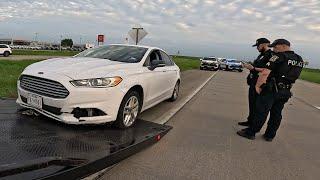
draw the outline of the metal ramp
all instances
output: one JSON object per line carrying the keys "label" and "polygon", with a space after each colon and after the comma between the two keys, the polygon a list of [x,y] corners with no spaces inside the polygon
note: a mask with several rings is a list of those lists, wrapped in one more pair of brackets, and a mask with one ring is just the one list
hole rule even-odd
{"label": "metal ramp", "polygon": [[36,117],[27,116],[17,112],[17,107],[13,100],[5,100],[0,102],[0,178],[7,179],[79,179],[90,175],[118,162],[155,143],[161,139],[171,128],[171,127],[142,120],[138,120],[134,127],[124,130],[117,129],[103,125],[92,126],[86,125],[66,125],[42,116]]}

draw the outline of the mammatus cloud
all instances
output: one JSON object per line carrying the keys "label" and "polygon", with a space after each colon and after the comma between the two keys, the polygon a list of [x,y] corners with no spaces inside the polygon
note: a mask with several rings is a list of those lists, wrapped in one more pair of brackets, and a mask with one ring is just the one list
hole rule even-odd
{"label": "mammatus cloud", "polygon": [[94,38],[97,33],[105,33],[110,40],[119,41],[126,36],[129,28],[134,24],[142,24],[149,33],[145,41],[149,43],[158,44],[175,43],[175,46],[183,46],[187,44],[193,44],[200,47],[204,44],[249,44],[261,35],[273,39],[283,37],[290,39],[293,43],[299,45],[320,43],[320,0],[271,0],[267,1],[263,0],[173,0],[81,0],[66,1],[62,0],[12,0],[10,1],[0,1],[0,25],[2,34],[13,35],[31,39],[35,32],[39,32],[41,37],[45,40],[58,40],[59,34],[79,38],[80,35],[87,39]]}

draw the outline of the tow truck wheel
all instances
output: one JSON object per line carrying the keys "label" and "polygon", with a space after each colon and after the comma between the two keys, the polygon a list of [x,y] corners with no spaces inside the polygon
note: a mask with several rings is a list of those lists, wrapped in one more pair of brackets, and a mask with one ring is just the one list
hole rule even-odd
{"label": "tow truck wheel", "polygon": [[141,108],[141,99],[138,92],[134,91],[131,91],[126,94],[121,103],[118,113],[117,118],[115,122],[116,127],[123,129],[130,127],[135,123],[137,117],[140,112]]}
{"label": "tow truck wheel", "polygon": [[179,95],[180,83],[179,81],[178,81],[175,86],[174,89],[173,93],[170,99],[168,100],[172,102],[176,101]]}
{"label": "tow truck wheel", "polygon": [[3,54],[4,57],[7,57],[11,54],[7,51],[5,51]]}

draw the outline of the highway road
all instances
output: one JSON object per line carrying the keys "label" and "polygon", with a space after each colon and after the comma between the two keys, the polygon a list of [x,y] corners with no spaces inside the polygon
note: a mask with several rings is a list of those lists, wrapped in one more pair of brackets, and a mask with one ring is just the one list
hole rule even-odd
{"label": "highway road", "polygon": [[283,121],[276,137],[273,142],[265,142],[261,136],[265,129],[265,127],[253,142],[236,135],[236,131],[242,128],[237,125],[238,121],[245,120],[247,115],[247,87],[245,83],[246,73],[219,71],[198,94],[177,113],[170,120],[167,124],[174,127],[159,143],[121,162],[105,172],[101,179],[222,179],[317,179],[320,175],[320,142],[320,110],[314,107],[319,104],[320,85],[298,81],[293,90],[295,95],[286,105],[283,115]]}

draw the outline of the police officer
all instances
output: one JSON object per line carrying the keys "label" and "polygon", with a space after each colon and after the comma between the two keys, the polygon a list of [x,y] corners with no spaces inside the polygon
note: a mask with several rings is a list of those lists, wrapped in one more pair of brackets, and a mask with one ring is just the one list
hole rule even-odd
{"label": "police officer", "polygon": [[260,73],[254,69],[257,68],[265,68],[268,61],[271,57],[272,56],[272,52],[268,45],[270,45],[270,41],[266,38],[260,38],[256,40],[256,43],[251,47],[257,47],[257,49],[260,53],[259,55],[253,63],[252,66],[247,66],[245,65],[243,66],[250,70],[250,74],[247,77],[247,83],[249,86],[248,96],[249,102],[249,114],[247,118],[247,121],[237,123],[240,125],[245,126],[249,126],[252,122],[254,117],[254,113],[256,98],[257,94],[256,96],[255,86],[258,78],[258,73]]}
{"label": "police officer", "polygon": [[257,96],[255,113],[254,118],[252,125],[248,128],[237,132],[237,134],[243,137],[250,139],[254,139],[256,133],[260,131],[264,124],[270,111],[270,117],[267,128],[263,136],[266,141],[272,141],[275,136],[278,129],[280,125],[282,117],[282,111],[286,102],[287,102],[292,95],[290,90],[298,77],[299,77],[303,67],[304,62],[300,56],[290,49],[290,42],[284,39],[277,39],[270,45],[275,53],[269,60],[266,65],[269,70],[270,74],[269,74],[265,84],[260,87],[255,87],[262,89],[261,93]]}

